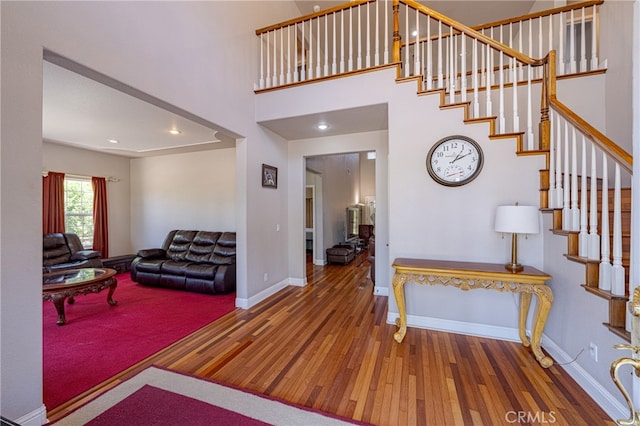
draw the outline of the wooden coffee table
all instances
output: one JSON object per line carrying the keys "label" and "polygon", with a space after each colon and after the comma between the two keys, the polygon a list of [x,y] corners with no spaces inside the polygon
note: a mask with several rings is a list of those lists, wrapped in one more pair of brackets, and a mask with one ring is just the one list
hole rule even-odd
{"label": "wooden coffee table", "polygon": [[108,305],[115,306],[118,302],[112,299],[113,295],[117,286],[117,280],[114,276],[118,271],[108,268],[85,268],[60,271],[43,274],[43,300],[51,300],[56,308],[58,315],[57,325],[62,325],[66,324],[65,309],[64,303],[67,298],[69,304],[74,304],[74,296],[92,293],[97,293],[109,287],[107,298]]}

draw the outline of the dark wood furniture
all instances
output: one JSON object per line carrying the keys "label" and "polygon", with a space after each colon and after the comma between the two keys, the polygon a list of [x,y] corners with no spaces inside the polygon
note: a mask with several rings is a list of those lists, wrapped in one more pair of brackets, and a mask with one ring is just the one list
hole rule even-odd
{"label": "dark wood furniture", "polygon": [[51,300],[56,308],[58,315],[57,325],[64,325],[66,321],[64,303],[67,298],[69,304],[74,304],[74,296],[92,293],[97,293],[108,288],[107,301],[109,305],[113,306],[117,304],[117,301],[113,300],[113,295],[117,286],[117,281],[115,277],[116,270],[108,268],[86,268],[82,269],[74,269],[43,274],[43,301]]}
{"label": "dark wood furniture", "polygon": [[125,255],[117,256],[104,259],[102,260],[103,266],[107,268],[115,269],[119,274],[129,271],[133,260],[137,256],[134,254],[129,254]]}

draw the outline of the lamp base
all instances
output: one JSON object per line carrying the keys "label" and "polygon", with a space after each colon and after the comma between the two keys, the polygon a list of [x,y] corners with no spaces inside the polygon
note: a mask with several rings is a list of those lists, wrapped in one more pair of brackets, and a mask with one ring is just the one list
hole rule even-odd
{"label": "lamp base", "polygon": [[518,263],[508,263],[504,265],[506,270],[507,270],[514,273],[521,272],[524,268],[524,266]]}

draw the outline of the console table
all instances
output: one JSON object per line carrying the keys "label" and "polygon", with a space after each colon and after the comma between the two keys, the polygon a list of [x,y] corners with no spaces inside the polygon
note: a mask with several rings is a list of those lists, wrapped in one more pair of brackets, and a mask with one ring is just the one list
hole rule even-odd
{"label": "console table", "polygon": [[[531,346],[533,353],[542,367],[547,368],[553,364],[553,360],[542,352],[540,345],[541,338],[546,321],[553,302],[553,293],[546,283],[551,276],[532,267],[525,266],[523,271],[515,273],[506,270],[502,264],[451,261],[439,260],[398,258],[392,263],[395,270],[393,281],[393,290],[398,305],[399,317],[395,322],[399,329],[394,335],[394,339],[399,343],[403,340],[407,330],[405,297],[404,286],[406,282],[415,282],[419,284],[452,286],[465,291],[473,289],[484,289],[521,294],[519,312],[519,336],[525,348]],[[526,335],[526,323],[532,296],[536,295],[537,301],[533,321],[531,342]]]}

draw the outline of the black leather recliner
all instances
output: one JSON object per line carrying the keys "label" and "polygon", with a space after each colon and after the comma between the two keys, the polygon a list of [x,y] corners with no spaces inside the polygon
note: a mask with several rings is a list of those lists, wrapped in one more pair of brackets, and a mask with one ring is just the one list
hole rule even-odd
{"label": "black leather recliner", "polygon": [[63,270],[83,268],[101,268],[103,264],[100,258],[100,252],[95,250],[84,250],[81,242],[78,236],[72,233],[50,233],[48,234],[43,234],[43,273],[52,272]]}
{"label": "black leather recliner", "polygon": [[236,232],[218,232],[183,230],[172,230],[166,237],[161,248],[140,250],[131,265],[130,273],[132,280],[144,285],[170,288],[212,294],[233,292],[236,288]]}

